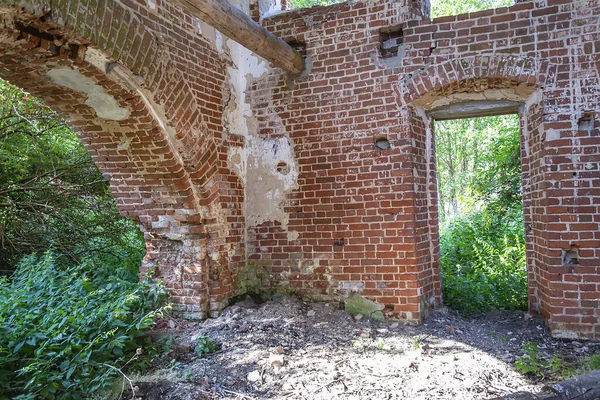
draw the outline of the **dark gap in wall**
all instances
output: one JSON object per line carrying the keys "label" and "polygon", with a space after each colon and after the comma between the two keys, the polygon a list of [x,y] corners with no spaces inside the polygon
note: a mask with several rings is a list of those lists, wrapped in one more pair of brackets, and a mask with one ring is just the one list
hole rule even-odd
{"label": "dark gap in wall", "polygon": [[579,258],[579,253],[578,255],[579,250],[577,247],[573,246],[568,250],[563,250],[562,253],[562,265],[565,266],[576,266],[580,265]]}
{"label": "dark gap in wall", "polygon": [[403,31],[401,26],[395,26],[391,27],[380,29],[380,47],[381,57],[385,59],[395,57],[398,55],[399,49],[403,42]]}
{"label": "dark gap in wall", "polygon": [[590,111],[586,112],[585,112],[583,116],[578,120],[578,130],[591,132],[593,130],[594,126],[594,113]]}
{"label": "dark gap in wall", "polygon": [[306,43],[303,41],[296,39],[292,39],[285,42],[292,47],[295,50],[303,57],[307,57]]}

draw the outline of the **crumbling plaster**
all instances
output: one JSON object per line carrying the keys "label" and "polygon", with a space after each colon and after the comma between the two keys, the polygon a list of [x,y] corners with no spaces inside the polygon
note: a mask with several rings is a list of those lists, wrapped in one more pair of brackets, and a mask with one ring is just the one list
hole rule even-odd
{"label": "crumbling plaster", "polygon": [[[231,147],[228,152],[228,164],[236,172],[244,186],[245,194],[245,213],[247,229],[269,221],[278,222],[286,228],[289,217],[284,208],[287,194],[297,188],[298,169],[294,154],[293,145],[279,116],[273,115],[271,125],[276,127],[277,131],[272,137],[264,137],[259,135],[256,118],[253,114],[246,92],[252,83],[268,75],[270,68],[266,61],[232,40],[227,39],[220,51],[227,53],[233,63],[226,69],[229,85],[223,117],[224,134],[243,137],[245,147]],[[235,5],[248,13],[248,3],[243,0]]]}
{"label": "crumbling plaster", "polygon": [[47,74],[51,81],[56,84],[67,87],[78,92],[86,94],[87,98],[85,104],[93,108],[99,117],[108,120],[120,121],[129,118],[129,112],[127,109],[120,107],[115,99],[106,93],[102,87],[89,78],[80,74],[76,69],[62,67],[50,70]]}

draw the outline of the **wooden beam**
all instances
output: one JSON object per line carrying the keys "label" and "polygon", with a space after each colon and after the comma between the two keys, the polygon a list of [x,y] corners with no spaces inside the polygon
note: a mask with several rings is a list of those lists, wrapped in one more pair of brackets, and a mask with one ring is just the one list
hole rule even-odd
{"label": "wooden beam", "polygon": [[304,69],[304,61],[301,55],[285,42],[261,26],[240,10],[232,5],[226,0],[177,0],[181,5],[192,14],[218,30],[225,35],[279,67],[292,74],[300,74]]}

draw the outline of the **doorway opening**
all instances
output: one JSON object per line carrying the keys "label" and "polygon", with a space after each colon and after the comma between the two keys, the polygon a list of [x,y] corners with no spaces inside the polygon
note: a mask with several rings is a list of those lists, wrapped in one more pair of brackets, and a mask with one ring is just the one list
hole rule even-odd
{"label": "doorway opening", "polygon": [[527,269],[525,245],[519,117],[515,114],[473,118],[449,119],[438,117],[432,114],[435,119],[436,164],[438,189],[438,212],[440,235],[440,263],[444,303],[450,307],[467,314],[501,310],[527,310],[528,305],[527,288]]}

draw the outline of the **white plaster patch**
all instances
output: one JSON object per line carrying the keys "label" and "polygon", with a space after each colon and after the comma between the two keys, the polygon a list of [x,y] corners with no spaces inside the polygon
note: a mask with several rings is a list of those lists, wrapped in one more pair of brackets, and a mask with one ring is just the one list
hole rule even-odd
{"label": "white plaster patch", "polygon": [[228,149],[228,163],[230,168],[233,169],[236,174],[242,182],[245,187],[246,183],[246,152],[244,148],[238,147],[232,147]]}
{"label": "white plaster patch", "polygon": [[258,1],[260,17],[265,18],[275,15],[281,12],[282,10],[281,0],[260,0]]}
{"label": "white plaster patch", "polygon": [[248,139],[246,150],[246,171],[245,182],[247,203],[246,208],[246,219],[249,226],[256,226],[268,221],[279,221],[283,226],[287,226],[289,217],[283,208],[287,193],[297,187],[298,172],[291,142],[287,137],[272,139],[253,136]]}
{"label": "white plaster patch", "polygon": [[579,339],[579,335],[575,332],[571,331],[560,330],[556,329],[557,330],[552,330],[551,334],[553,338],[560,339],[566,339],[575,340]]}
{"label": "white plaster patch", "polygon": [[156,3],[151,0],[147,0],[147,3],[150,9],[155,10],[156,10],[157,6],[156,7]]}
{"label": "white plaster patch", "polygon": [[219,31],[215,30],[215,44],[216,48],[219,53],[223,54],[224,50],[223,49],[223,37],[221,33]]}
{"label": "white plaster patch", "polygon": [[251,105],[246,102],[246,89],[248,85],[248,79],[259,78],[267,73],[267,63],[249,50],[230,39],[226,43],[235,66],[229,66],[227,70],[231,89],[231,96],[226,108],[224,119],[224,124],[227,133],[240,136],[248,137],[251,133],[255,135],[256,131]]}
{"label": "white plaster patch", "polygon": [[276,114],[271,117],[272,121],[270,125],[280,127],[281,136],[276,138],[263,138],[258,133],[258,125],[246,96],[246,91],[252,80],[259,79],[269,73],[268,64],[249,50],[232,40],[227,40],[225,46],[234,64],[227,69],[230,91],[223,118],[224,133],[245,138],[245,148],[229,148],[228,153],[228,162],[230,167],[237,174],[244,185],[245,195],[245,212],[247,227],[256,226],[268,221],[278,221],[286,229],[289,217],[284,208],[288,193],[297,188],[298,168],[295,160],[292,142],[285,134],[283,124]]}
{"label": "white plaster patch", "polygon": [[97,68],[101,71],[105,72],[111,62],[101,51],[92,47],[87,47],[85,54],[85,61],[89,63]]}
{"label": "white plaster patch", "polygon": [[87,99],[84,103],[95,110],[98,117],[108,120],[112,120],[119,121],[128,118],[130,114],[128,110],[119,106],[115,98],[109,95],[105,92],[104,88],[97,84],[91,79],[83,75],[77,71],[69,68],[56,68],[48,71],[47,75],[53,83],[69,88],[75,91],[83,93],[87,95]]}
{"label": "white plaster patch", "polygon": [[551,141],[560,139],[560,130],[552,129],[548,129],[545,131],[546,135],[546,141]]}

